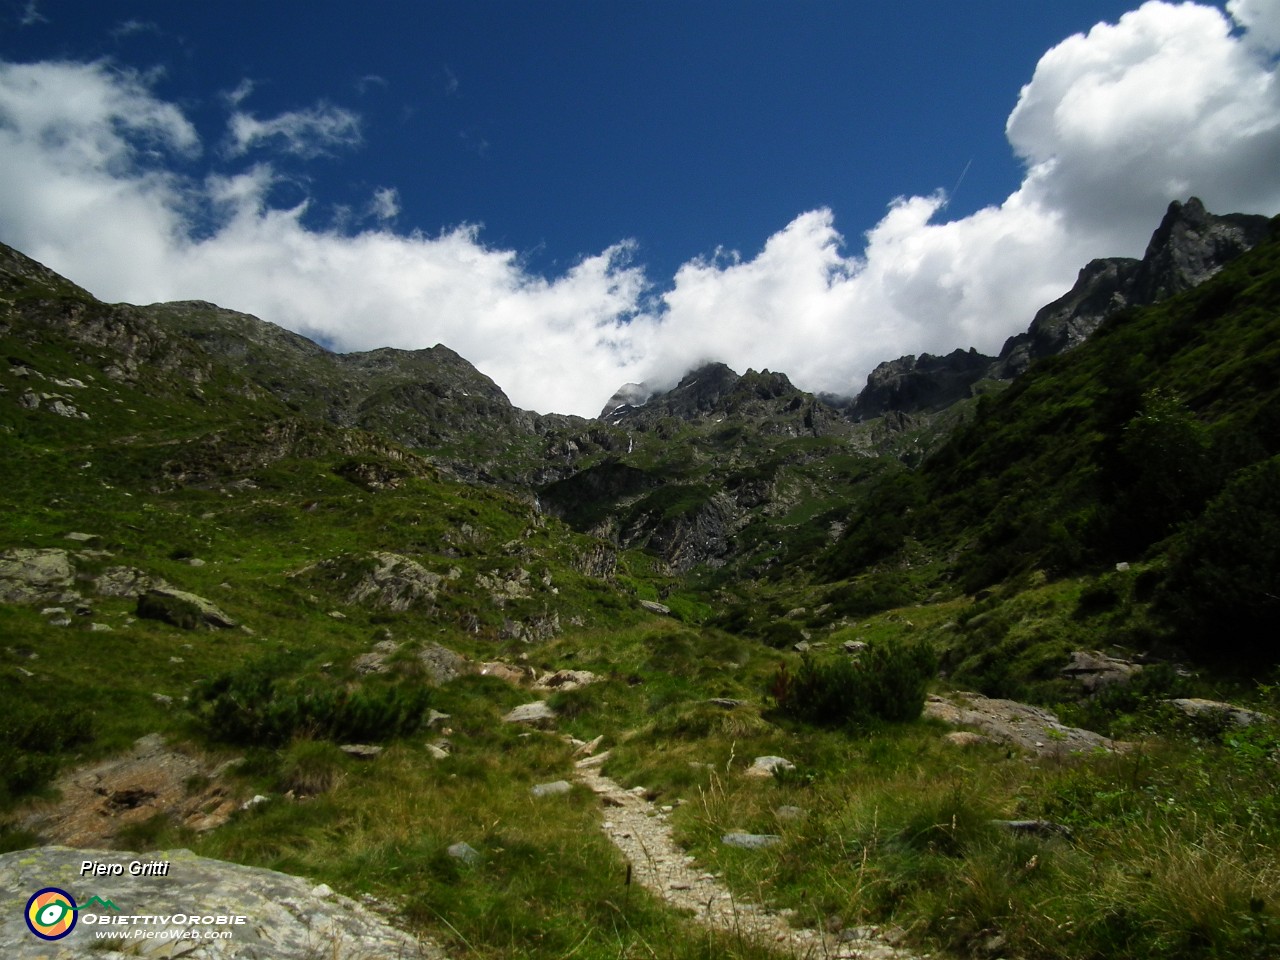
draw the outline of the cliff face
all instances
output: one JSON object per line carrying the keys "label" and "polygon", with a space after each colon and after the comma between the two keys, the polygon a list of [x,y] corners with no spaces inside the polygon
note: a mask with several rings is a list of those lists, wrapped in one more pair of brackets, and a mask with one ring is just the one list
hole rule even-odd
{"label": "cliff face", "polygon": [[910,413],[935,411],[969,395],[970,387],[981,379],[1009,380],[1021,374],[1034,360],[1071,350],[1089,337],[1108,316],[1125,307],[1150,305],[1200,284],[1268,236],[1269,218],[1235,213],[1221,216],[1209,213],[1197,197],[1171,204],[1141,258],[1106,258],[1093,260],[1081,270],[1073,287],[1063,296],[1040,309],[1025,332],[1009,339],[996,359],[958,350],[942,358],[927,354],[882,363],[869,377],[867,384],[850,409],[857,418],[877,417],[889,412]]}
{"label": "cliff face", "polygon": [[1022,373],[1033,360],[1070,350],[1092,334],[1107,316],[1124,307],[1150,305],[1203,283],[1233,260],[1265,239],[1269,233],[1268,217],[1241,214],[1215,215],[1208,212],[1197,197],[1182,203],[1174,201],[1150,241],[1142,259],[1114,258],[1095,260],[1082,269],[1075,285],[1062,297],[1039,310],[1026,333],[1009,339],[987,375],[1004,380]]}

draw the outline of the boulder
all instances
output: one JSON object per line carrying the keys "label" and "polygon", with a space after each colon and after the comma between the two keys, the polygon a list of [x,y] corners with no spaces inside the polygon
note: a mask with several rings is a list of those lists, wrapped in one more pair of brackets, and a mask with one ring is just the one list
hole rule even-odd
{"label": "boulder", "polygon": [[1203,718],[1218,722],[1223,722],[1242,727],[1266,723],[1274,719],[1269,715],[1237,706],[1229,703],[1199,698],[1179,698],[1166,701],[1190,718]]}
{"label": "boulder", "polygon": [[754,850],[761,849],[781,843],[781,836],[768,834],[756,834],[737,832],[732,832],[722,836],[722,843],[727,846],[743,849]]}
{"label": "boulder", "polygon": [[1048,756],[1060,756],[1097,750],[1120,751],[1127,746],[1090,731],[1063,725],[1051,711],[1010,700],[988,698],[975,693],[957,693],[948,698],[931,694],[925,705],[923,715],[953,726],[972,727],[994,742]]}
{"label": "boulder", "polygon": [[17,548],[0,552],[0,602],[11,603],[34,603],[56,597],[73,584],[74,570],[67,551],[59,549]]}
{"label": "boulder", "polygon": [[418,656],[432,682],[441,685],[471,671],[471,664],[465,657],[437,643],[431,642],[424,645]]}
{"label": "boulder", "polygon": [[535,701],[520,705],[511,710],[503,717],[503,721],[509,723],[516,723],[539,727],[548,726],[556,720],[556,714],[545,701]]}
{"label": "boulder", "polygon": [[106,569],[94,579],[93,586],[96,593],[102,596],[115,597],[135,597],[155,587],[167,586],[164,581],[150,576],[137,569],[126,566],[114,566]]}
{"label": "boulder", "polygon": [[[144,956],[181,956],[199,960],[259,960],[268,956],[276,960],[362,960],[369,957],[409,957],[444,960],[440,949],[396,929],[354,901],[304,878],[197,856],[187,850],[134,852],[54,847],[43,847],[0,855],[0,955],[8,960],[65,959],[90,956],[119,957],[127,951],[99,953],[90,917],[123,916],[156,916],[167,920],[130,928],[149,933],[152,939],[134,942]],[[81,901],[76,926],[61,940],[45,941],[32,936],[24,923],[25,904],[32,893],[50,885],[69,891]],[[122,867],[122,874],[81,881],[81,864],[86,861]],[[132,862],[169,864],[163,876],[131,876],[128,869]],[[239,925],[191,925],[189,917],[246,917]],[[211,941],[181,938],[184,933],[215,930],[232,932],[231,939]],[[90,906],[92,895],[112,905]]]}
{"label": "boulder", "polygon": [[642,608],[656,614],[667,615],[671,615],[671,609],[667,606],[656,601],[644,600],[640,600],[639,603]]}
{"label": "boulder", "polygon": [[590,671],[562,669],[541,678],[534,684],[535,688],[546,689],[573,690],[597,682],[600,678]]}
{"label": "boulder", "polygon": [[444,578],[427,570],[412,559],[395,553],[380,551],[369,554],[375,566],[364,572],[347,596],[347,602],[354,604],[368,602],[395,612],[402,612],[422,603],[433,601]]}
{"label": "boulder", "polygon": [[238,623],[209,601],[197,595],[166,586],[157,586],[139,596],[136,613],[139,618],[159,620],[183,629],[192,630],[201,627],[211,627],[225,629],[237,627]]}
{"label": "boulder", "polygon": [[1062,676],[1080,683],[1085,690],[1092,694],[1108,686],[1128,683],[1135,674],[1141,671],[1142,667],[1129,661],[1111,657],[1098,651],[1072,651],[1068,664],[1060,670]]}
{"label": "boulder", "polygon": [[745,771],[744,776],[751,778],[766,779],[772,778],[780,771],[791,771],[796,769],[795,764],[785,758],[777,756],[761,756],[755,758],[751,766]]}
{"label": "boulder", "polygon": [[557,781],[535,785],[530,788],[531,795],[535,797],[541,797],[568,794],[571,790],[571,786],[569,782],[564,780]]}
{"label": "boulder", "polygon": [[446,849],[449,856],[461,861],[468,866],[474,866],[479,865],[482,861],[482,855],[467,843],[463,841],[452,844]]}
{"label": "boulder", "polygon": [[482,663],[478,670],[478,674],[495,677],[512,684],[521,684],[527,677],[525,671],[510,664],[500,661]]}

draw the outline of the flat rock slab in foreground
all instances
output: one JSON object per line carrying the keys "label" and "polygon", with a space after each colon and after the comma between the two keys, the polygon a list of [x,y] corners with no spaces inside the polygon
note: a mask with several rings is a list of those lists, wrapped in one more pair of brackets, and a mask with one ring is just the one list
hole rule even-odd
{"label": "flat rock slab in foreground", "polygon": [[[439,950],[395,929],[357,903],[303,878],[196,856],[186,849],[144,854],[44,846],[0,855],[0,955],[7,960],[68,960],[75,958],[182,957],[191,960],[364,960],[445,960]],[[23,917],[30,896],[45,887],[56,887],[70,894],[81,907],[76,925],[65,938],[51,942],[39,939],[28,930]],[[123,876],[80,877],[81,865],[85,860],[124,867]],[[167,876],[131,877],[130,863],[170,862]],[[244,925],[189,925],[174,918],[246,916]],[[167,916],[167,922],[126,925],[88,922],[89,918]],[[152,939],[98,939],[98,931],[152,931]],[[177,939],[183,931],[232,931],[231,939]],[[95,896],[114,904],[120,912],[87,903]]]}

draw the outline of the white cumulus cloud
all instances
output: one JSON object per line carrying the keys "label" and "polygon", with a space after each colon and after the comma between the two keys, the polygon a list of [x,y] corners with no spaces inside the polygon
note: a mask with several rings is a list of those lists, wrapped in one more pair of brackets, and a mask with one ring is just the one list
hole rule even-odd
{"label": "white cumulus cloud", "polygon": [[358,116],[327,103],[261,120],[242,109],[254,86],[247,81],[223,98],[230,132],[208,175],[181,174],[205,146],[179,107],[157,96],[145,76],[100,62],[0,63],[0,237],[108,299],[138,302],[197,297],[256,314],[345,350],[446,344],[473,362],[524,408],[591,415],[623,381],[671,381],[702,360],[779,370],[810,391],[856,392],[875,363],[904,354],[974,346],[991,353],[1069,286],[1080,266],[1095,256],[1138,255],[1169,201],[1197,194],[1214,211],[1280,212],[1280,86],[1274,54],[1280,38],[1274,1],[1231,0],[1229,17],[1213,6],[1154,2],[1062,42],[1043,55],[1007,121],[1006,134],[1026,173],[1012,195],[969,216],[948,220],[945,193],[892,199],[882,220],[850,242],[829,208],[800,212],[753,253],[725,252],[687,263],[664,285],[647,278],[634,244],[623,241],[550,278],[529,272],[518,253],[487,246],[478,225],[456,225],[434,233],[396,230],[400,198],[394,186],[378,187],[360,218],[341,217],[328,229],[309,225],[307,199],[286,210],[268,201],[282,176],[270,159],[282,151],[309,158],[362,142]]}

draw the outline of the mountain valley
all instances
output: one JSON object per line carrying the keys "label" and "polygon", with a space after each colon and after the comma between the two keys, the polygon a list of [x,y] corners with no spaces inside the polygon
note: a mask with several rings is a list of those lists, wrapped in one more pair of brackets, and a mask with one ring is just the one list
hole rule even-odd
{"label": "mountain valley", "polygon": [[[60,843],[119,851],[174,851],[307,877],[369,906],[396,930],[376,936],[433,957],[840,957],[1265,958],[1280,951],[1280,651],[1280,218],[1209,214],[1195,198],[1171,205],[1142,259],[1097,259],[994,358],[966,348],[881,363],[855,397],[810,395],[781,374],[700,362],[670,388],[626,384],[593,419],[516,409],[499,386],[447,347],[338,354],[263,320],[206,303],[107,304],[13,249],[0,254],[0,853]],[[662,849],[684,851],[693,879],[655,868],[645,878],[620,838],[625,821],[662,823]],[[724,888],[731,920],[702,923],[687,891]],[[5,948],[22,957],[43,946],[20,927]],[[313,956],[374,955],[327,941]]]}

